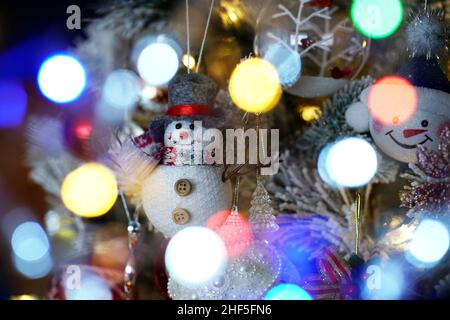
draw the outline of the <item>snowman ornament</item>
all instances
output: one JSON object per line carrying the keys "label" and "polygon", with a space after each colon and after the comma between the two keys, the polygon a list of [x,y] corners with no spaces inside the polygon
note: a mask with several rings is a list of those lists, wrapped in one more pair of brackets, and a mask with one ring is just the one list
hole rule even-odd
{"label": "snowman ornament", "polygon": [[382,99],[398,99],[400,103],[393,110],[389,110],[390,118],[381,120],[373,111],[371,95],[377,83],[367,88],[361,93],[359,101],[349,106],[346,112],[346,122],[357,132],[369,132],[377,146],[390,157],[405,163],[417,163],[416,146],[422,145],[432,150],[437,149],[440,132],[450,121],[450,83],[438,63],[439,53],[445,50],[445,30],[440,23],[440,17],[438,13],[426,10],[417,14],[408,27],[408,35],[409,49],[412,54],[411,60],[398,72],[398,76],[410,83],[416,97],[416,104],[414,112],[406,118],[402,119],[406,106],[401,103],[402,92],[399,97],[387,96]]}
{"label": "snowman ornament", "polygon": [[[169,85],[169,108],[167,114],[153,120],[147,133],[131,140],[135,150],[129,151],[129,144],[125,144],[115,157],[118,164],[116,174],[120,186],[130,197],[136,205],[142,207],[151,224],[159,231],[169,238],[185,227],[192,226],[204,226],[210,216],[221,211],[230,210],[232,194],[230,181],[222,181],[224,166],[204,160],[211,158],[211,150],[204,148],[203,133],[206,128],[218,128],[226,122],[219,108],[214,108],[217,88],[214,82],[204,75],[191,73],[176,78]],[[131,179],[135,183],[128,183]]]}

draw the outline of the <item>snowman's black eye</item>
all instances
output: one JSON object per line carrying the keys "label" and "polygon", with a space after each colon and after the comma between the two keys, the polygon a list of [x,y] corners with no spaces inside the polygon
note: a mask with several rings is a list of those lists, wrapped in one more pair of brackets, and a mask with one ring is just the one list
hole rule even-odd
{"label": "snowman's black eye", "polygon": [[182,125],[181,123],[177,123],[175,127],[177,129],[181,129]]}
{"label": "snowman's black eye", "polygon": [[189,125],[190,130],[194,130],[194,124],[190,124],[190,127]]}
{"label": "snowman's black eye", "polygon": [[421,123],[422,127],[427,127],[429,123],[427,120],[423,120]]}

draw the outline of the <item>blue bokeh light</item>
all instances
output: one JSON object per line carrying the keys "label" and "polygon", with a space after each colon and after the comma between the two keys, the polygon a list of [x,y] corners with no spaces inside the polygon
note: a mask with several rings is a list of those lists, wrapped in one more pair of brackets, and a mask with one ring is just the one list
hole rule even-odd
{"label": "blue bokeh light", "polygon": [[48,251],[44,256],[36,260],[30,261],[22,259],[18,256],[14,254],[13,256],[13,260],[15,268],[24,276],[30,279],[38,279],[46,276],[52,270],[53,266],[53,261],[51,256]]}
{"label": "blue bokeh light", "polygon": [[51,57],[44,61],[38,73],[38,84],[41,91],[47,98],[57,103],[68,103],[78,99],[85,89],[87,80],[86,72],[82,64],[75,58],[69,55],[63,54],[58,54]]}
{"label": "blue bokeh light", "polygon": [[268,291],[264,297],[264,300],[313,300],[310,294],[308,294],[305,290],[298,286],[294,284],[284,283],[286,284],[280,284],[272,288]]}
{"label": "blue bokeh light", "polygon": [[300,78],[301,70],[301,59],[297,51],[283,44],[278,43],[270,47],[264,54],[263,58],[271,63],[276,69],[278,73],[280,80],[282,86],[286,88],[291,86]]}
{"label": "blue bokeh light", "polygon": [[48,240],[47,236],[42,228],[38,223],[29,221],[21,224],[15,229],[12,235],[11,240],[11,245],[15,255],[24,261],[36,261],[44,257],[49,252],[50,248],[50,244]]}
{"label": "blue bokeh light", "polygon": [[401,298],[404,293],[404,272],[400,263],[392,260],[385,263],[368,263],[366,270],[366,274],[367,280],[365,281],[361,291],[362,298],[368,300],[397,300]]}
{"label": "blue bokeh light", "polygon": [[0,112],[0,128],[10,128],[15,127],[21,124],[23,120],[26,113],[27,105],[27,95],[21,83],[14,81],[0,81],[0,99],[1,103]]}

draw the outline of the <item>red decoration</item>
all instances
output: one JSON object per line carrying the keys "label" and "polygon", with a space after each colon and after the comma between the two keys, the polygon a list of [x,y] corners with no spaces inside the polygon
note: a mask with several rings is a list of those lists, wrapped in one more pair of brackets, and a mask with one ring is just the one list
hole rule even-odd
{"label": "red decoration", "polygon": [[349,69],[340,69],[339,67],[335,67],[331,70],[331,74],[334,79],[351,78],[352,74],[353,76],[353,71]]}
{"label": "red decoration", "polygon": [[93,128],[91,120],[87,119],[79,119],[73,120],[68,118],[64,123],[63,127],[65,143],[68,149],[74,154],[78,157],[83,160],[89,161],[92,157],[91,139],[92,137]]}
{"label": "red decoration", "polygon": [[351,272],[350,268],[345,261],[343,261],[340,257],[328,250],[324,250],[321,258],[317,262],[317,267],[320,273],[318,274],[307,277],[302,286],[307,291],[312,295],[315,300],[341,300],[354,298],[358,292],[357,287],[353,285],[351,277]]}
{"label": "red decoration", "polygon": [[309,47],[313,44],[314,44],[315,41],[311,39],[307,38],[303,39],[302,38],[301,43],[302,47],[305,49]]}
{"label": "red decoration", "polygon": [[206,105],[176,105],[178,106],[173,106],[168,110],[167,115],[172,116],[176,116],[187,115],[191,116],[194,115],[208,115],[208,116],[212,115],[212,111],[210,107]]}
{"label": "red decoration", "polygon": [[328,7],[332,6],[333,2],[332,0],[315,0],[308,3],[308,4],[313,7]]}

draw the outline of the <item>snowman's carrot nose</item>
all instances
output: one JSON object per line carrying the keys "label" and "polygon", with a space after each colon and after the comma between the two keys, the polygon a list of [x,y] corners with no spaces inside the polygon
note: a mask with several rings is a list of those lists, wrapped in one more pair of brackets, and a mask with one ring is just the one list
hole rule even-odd
{"label": "snowman's carrot nose", "polygon": [[180,138],[181,140],[185,140],[188,139],[189,135],[189,133],[184,131],[180,133]]}
{"label": "snowman's carrot nose", "polygon": [[427,130],[419,129],[406,129],[408,130],[404,130],[403,133],[404,138],[408,138],[411,137],[427,132]]}

